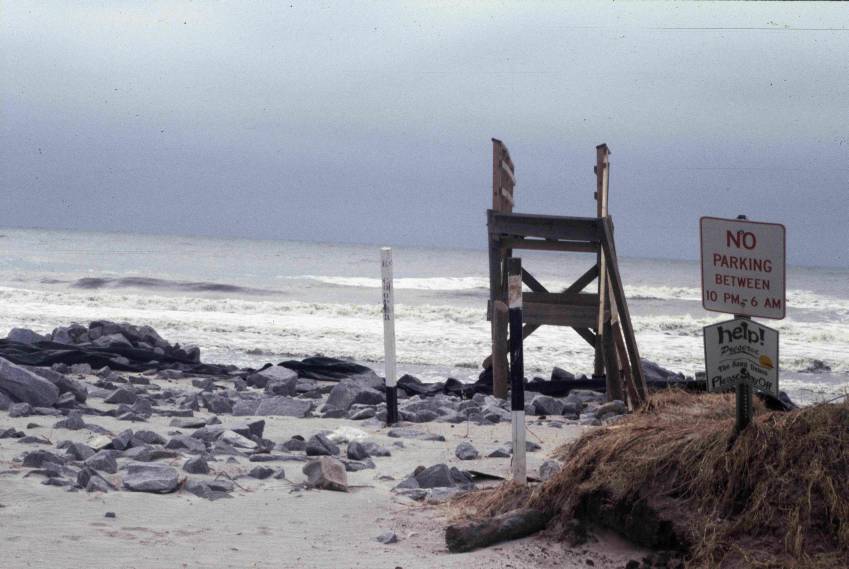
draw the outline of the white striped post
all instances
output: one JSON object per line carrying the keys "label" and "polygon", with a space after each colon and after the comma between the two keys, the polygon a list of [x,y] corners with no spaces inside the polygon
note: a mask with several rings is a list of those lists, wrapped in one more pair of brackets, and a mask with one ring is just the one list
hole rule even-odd
{"label": "white striped post", "polygon": [[383,320],[384,330],[385,376],[387,411],[386,424],[391,425],[398,422],[397,383],[394,316],[393,268],[391,247],[382,247],[381,252]]}
{"label": "white striped post", "polygon": [[521,258],[509,258],[507,262],[508,276],[509,341],[511,392],[512,426],[512,441],[513,449],[512,468],[513,480],[519,484],[527,484],[524,384],[523,347],[522,324],[522,277]]}

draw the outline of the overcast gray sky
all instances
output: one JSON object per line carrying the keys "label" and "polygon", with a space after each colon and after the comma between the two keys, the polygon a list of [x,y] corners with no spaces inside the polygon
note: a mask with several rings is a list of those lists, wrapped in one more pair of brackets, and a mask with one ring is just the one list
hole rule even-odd
{"label": "overcast gray sky", "polygon": [[483,248],[491,179],[491,136],[507,142],[517,167],[517,211],[566,215],[593,215],[595,145],[605,141],[612,149],[611,205],[620,253],[628,256],[698,258],[698,217],[746,215],[787,225],[789,263],[844,266],[849,264],[849,10],[846,3],[589,3],[475,2],[471,3],[291,2],[0,2],[0,192],[0,226],[57,228]]}

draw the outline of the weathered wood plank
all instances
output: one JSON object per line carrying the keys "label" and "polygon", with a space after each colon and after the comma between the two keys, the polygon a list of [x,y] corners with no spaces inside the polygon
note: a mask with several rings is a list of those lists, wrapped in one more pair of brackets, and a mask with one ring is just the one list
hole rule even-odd
{"label": "weathered wood plank", "polygon": [[598,243],[600,239],[600,226],[598,218],[576,217],[567,217],[531,214],[504,213],[495,211],[489,223],[489,233],[501,236],[519,236],[535,238]]}
{"label": "weathered wood plank", "polygon": [[575,330],[586,342],[590,344],[590,346],[595,346],[596,339],[596,335],[593,331],[588,328],[575,328]]}
{"label": "weathered wood plank", "polygon": [[570,252],[587,253],[599,252],[599,245],[595,243],[576,241],[546,240],[540,239],[528,239],[512,237],[500,238],[501,243],[514,249],[536,250]]}
{"label": "weathered wood plank", "polygon": [[598,307],[598,295],[594,293],[581,293],[573,294],[542,292],[527,292],[524,296],[525,302],[564,305],[564,310],[573,306],[585,306]]}
{"label": "weathered wood plank", "polygon": [[548,292],[546,288],[532,275],[526,269],[522,268],[522,280],[532,291],[544,293]]}
{"label": "weathered wood plank", "polygon": [[597,311],[595,306],[562,305],[547,303],[535,303],[524,299],[523,310],[524,321],[529,324],[567,326],[573,327],[588,328],[595,326]]}
{"label": "weathered wood plank", "polygon": [[[609,299],[607,299],[606,258],[600,249],[597,255],[597,266],[599,267],[598,290],[599,303],[598,307],[597,338],[595,349],[594,368],[594,376],[607,375],[607,393],[608,401],[612,400],[612,392],[616,390],[614,383],[619,379],[609,373],[605,374],[604,335],[606,328],[604,318],[606,309],[609,305]],[[604,143],[596,147],[597,157],[595,169],[597,181],[596,197],[597,205],[597,218],[603,218],[608,215],[608,199],[609,179],[608,148]]]}
{"label": "weathered wood plank", "polygon": [[598,277],[599,273],[598,265],[594,265],[576,280],[576,281],[562,292],[570,294],[579,292],[588,286],[592,281]]}

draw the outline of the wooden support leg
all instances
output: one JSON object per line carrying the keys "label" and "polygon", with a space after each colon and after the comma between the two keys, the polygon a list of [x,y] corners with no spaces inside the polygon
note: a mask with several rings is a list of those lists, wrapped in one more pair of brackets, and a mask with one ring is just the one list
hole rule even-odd
{"label": "wooden support leg", "polygon": [[493,352],[491,361],[492,365],[493,379],[493,396],[503,399],[507,398],[508,384],[508,366],[507,362],[508,348],[508,340],[507,336],[508,324],[508,307],[504,302],[498,301],[493,302],[492,327],[492,340]]}
{"label": "wooden support leg", "polygon": [[603,354],[606,383],[607,398],[609,401],[616,400],[625,400],[620,373],[620,367],[614,344],[612,325],[609,320],[604,323],[602,354]]}

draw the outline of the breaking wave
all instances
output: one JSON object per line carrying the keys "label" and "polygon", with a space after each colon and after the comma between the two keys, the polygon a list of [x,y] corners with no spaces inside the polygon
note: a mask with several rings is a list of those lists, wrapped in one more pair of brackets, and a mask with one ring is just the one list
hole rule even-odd
{"label": "breaking wave", "polygon": [[[178,281],[147,277],[126,277],[116,278],[94,277],[84,277],[76,280],[70,285],[72,288],[92,290],[108,288],[116,289],[121,288],[130,288],[158,290],[170,290],[186,292],[206,292],[244,294],[268,294],[274,291],[244,287],[225,283]],[[54,279],[42,279],[42,283],[51,284],[61,283],[62,281]]]}

